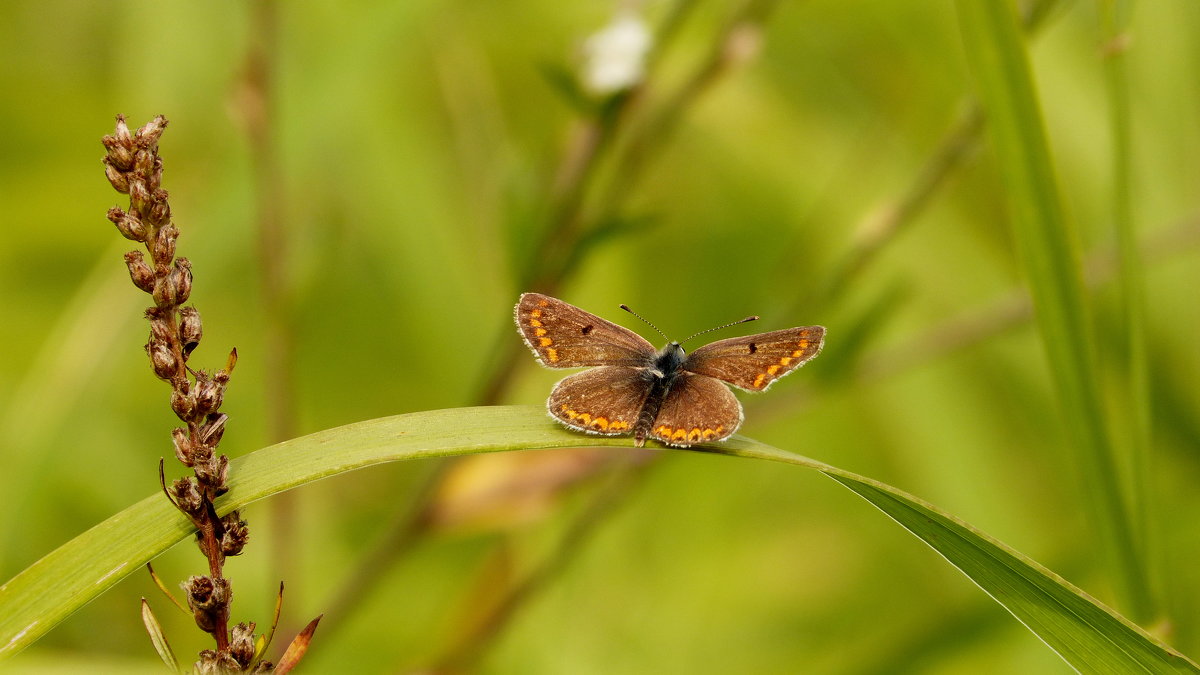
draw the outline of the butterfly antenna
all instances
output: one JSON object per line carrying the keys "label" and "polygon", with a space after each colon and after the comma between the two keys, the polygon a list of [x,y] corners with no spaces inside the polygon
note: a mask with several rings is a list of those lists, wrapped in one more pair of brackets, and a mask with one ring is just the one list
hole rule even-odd
{"label": "butterfly antenna", "polygon": [[756,315],[754,316],[750,316],[737,321],[701,331],[680,342],[682,344],[704,334],[737,325],[757,320],[761,317]]}
{"label": "butterfly antenna", "polygon": [[626,305],[620,303],[619,307],[633,315],[648,325],[661,335],[666,340],[670,341],[670,338],[652,323],[640,315],[635,312]]}

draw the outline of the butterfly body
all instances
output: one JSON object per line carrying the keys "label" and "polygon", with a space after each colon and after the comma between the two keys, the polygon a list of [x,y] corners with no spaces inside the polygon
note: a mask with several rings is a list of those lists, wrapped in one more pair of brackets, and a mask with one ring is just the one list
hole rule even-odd
{"label": "butterfly body", "polygon": [[525,341],[543,365],[553,368],[593,367],[563,379],[553,389],[547,403],[551,416],[571,428],[602,435],[633,435],[639,447],[650,437],[680,448],[726,438],[734,433],[742,421],[742,407],[723,382],[751,391],[764,391],[777,379],[814,357],[823,345],[824,327],[802,327],[713,342],[688,354],[678,342],[670,342],[660,351],[636,333],[550,296],[526,292],[515,307],[515,321]]}
{"label": "butterfly body", "polygon": [[671,342],[659,352],[655,359],[653,367],[647,369],[645,377],[649,380],[649,391],[643,403],[633,430],[633,434],[639,446],[643,443],[650,433],[664,402],[686,359],[686,353],[678,342]]}

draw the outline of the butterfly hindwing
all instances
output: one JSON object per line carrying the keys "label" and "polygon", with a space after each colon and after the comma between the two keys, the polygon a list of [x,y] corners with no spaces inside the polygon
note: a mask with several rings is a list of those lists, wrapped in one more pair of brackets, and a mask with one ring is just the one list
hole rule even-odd
{"label": "butterfly hindwing", "polygon": [[524,293],[515,307],[515,320],[526,343],[535,353],[543,365],[554,368],[563,368],[606,365],[646,366],[653,362],[656,352],[654,346],[634,332],[555,298],[535,293]]}
{"label": "butterfly hindwing", "polygon": [[710,377],[682,372],[675,378],[650,430],[650,436],[671,445],[688,446],[706,442],[722,440],[733,434],[743,421],[741,405],[733,394],[725,385]]}
{"label": "butterfly hindwing", "polygon": [[565,378],[555,386],[547,402],[548,410],[554,417],[568,426],[588,432],[606,435],[621,435],[631,433],[651,388],[651,383],[644,369],[621,366],[600,366]]}
{"label": "butterfly hindwing", "polygon": [[714,342],[699,348],[688,355],[682,367],[684,371],[710,376],[749,391],[764,391],[775,381],[810,360],[818,354],[823,344],[825,329],[819,326],[793,328]]}

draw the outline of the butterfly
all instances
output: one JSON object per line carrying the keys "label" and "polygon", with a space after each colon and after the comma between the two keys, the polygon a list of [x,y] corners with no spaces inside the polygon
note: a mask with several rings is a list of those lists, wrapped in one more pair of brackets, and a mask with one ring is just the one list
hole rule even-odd
{"label": "butterfly", "polygon": [[551,368],[591,367],[586,371],[566,377],[555,385],[546,403],[551,416],[568,427],[599,435],[632,435],[640,448],[648,437],[679,448],[726,439],[736,431],[744,418],[741,405],[730,389],[721,382],[752,392],[765,391],[772,383],[815,357],[823,347],[824,326],[799,327],[716,341],[687,354],[679,342],[671,341],[660,351],[637,333],[555,298],[537,293],[524,293],[515,307],[515,320],[522,337],[542,364]]}

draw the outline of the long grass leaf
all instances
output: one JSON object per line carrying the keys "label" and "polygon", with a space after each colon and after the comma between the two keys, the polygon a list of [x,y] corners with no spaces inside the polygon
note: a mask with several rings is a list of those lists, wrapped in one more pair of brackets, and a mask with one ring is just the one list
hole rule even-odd
{"label": "long grass leaf", "polygon": [[[1200,672],[1195,664],[1041,566],[933,506],[885,484],[738,436],[729,442],[696,449],[710,453],[778,461],[819,470],[855,491],[933,547],[1012,613],[1073,666],[1086,672]],[[570,432],[549,420],[539,406],[507,406],[421,412],[351,424],[271,446],[232,461],[228,493],[217,501],[221,515],[263,498],[326,477],[385,462],[522,449],[631,445],[630,439],[597,437]],[[0,587],[0,658],[14,654],[38,639],[62,620],[157,555],[191,535],[190,525],[158,492],[87,531],[40,560]]]}

